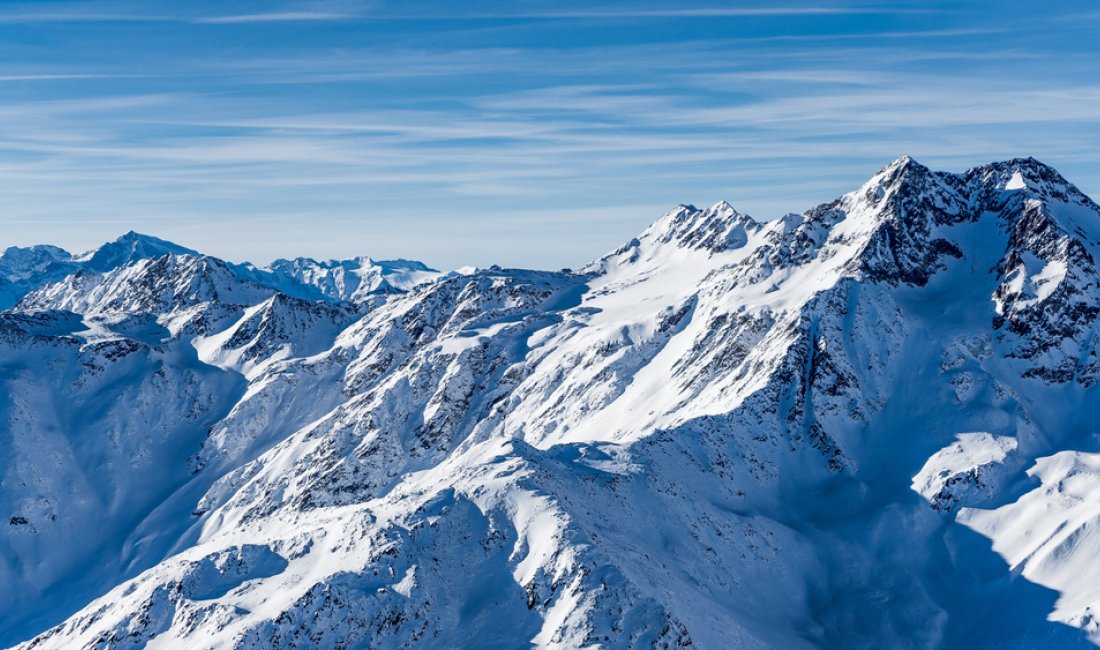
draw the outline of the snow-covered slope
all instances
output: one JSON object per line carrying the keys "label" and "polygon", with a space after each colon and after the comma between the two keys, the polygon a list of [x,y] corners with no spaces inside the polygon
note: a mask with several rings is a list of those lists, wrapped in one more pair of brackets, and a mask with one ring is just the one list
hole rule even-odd
{"label": "snow-covered slope", "polygon": [[[11,504],[9,579],[21,595],[4,605],[5,641],[28,648],[693,647],[709,648],[1084,647],[1099,640],[1094,564],[1100,477],[1097,448],[1100,209],[1052,169],[1032,159],[1010,160],[948,175],[902,157],[852,193],[804,213],[761,224],[724,203],[705,210],[680,205],[627,244],[576,273],[490,269],[433,278],[425,267],[294,260],[260,270],[175,251],[101,272],[86,271],[33,291],[7,316],[2,367],[9,394],[35,403],[6,409],[13,449],[0,496]],[[135,444],[164,476],[143,475],[145,465],[89,489],[87,475],[131,462]],[[60,540],[91,517],[102,534],[72,548]],[[281,281],[324,294],[287,296]],[[147,384],[165,399],[142,397]]]}

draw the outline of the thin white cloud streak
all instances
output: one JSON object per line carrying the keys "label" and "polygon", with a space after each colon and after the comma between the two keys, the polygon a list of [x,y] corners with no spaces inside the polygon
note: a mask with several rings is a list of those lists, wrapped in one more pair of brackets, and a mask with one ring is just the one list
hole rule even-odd
{"label": "thin white cloud streak", "polygon": [[131,79],[144,77],[147,75],[123,74],[100,74],[90,73],[86,74],[78,73],[64,73],[48,74],[0,74],[0,82],[50,81],[94,79]]}
{"label": "thin white cloud streak", "polygon": [[[254,133],[118,145],[111,140],[125,140],[124,132],[68,142],[38,136],[16,117],[23,113],[23,107],[0,106],[0,114],[16,120],[0,130],[7,150],[83,158],[114,158],[184,164],[238,165],[245,164],[384,165],[431,168],[439,163],[496,160],[511,166],[528,158],[682,150],[701,160],[713,149],[728,151],[734,148],[714,136],[725,131],[752,148],[767,138],[797,143],[799,137],[859,135],[869,139],[896,128],[923,129],[1078,121],[1095,124],[1099,118],[1090,108],[1100,101],[1100,87],[1040,89],[1015,89],[947,80],[918,84],[927,90],[913,91],[903,78],[897,87],[884,87],[871,91],[754,100],[737,106],[691,106],[663,97],[608,97],[603,89],[587,91],[574,86],[538,90],[536,101],[489,99],[486,106],[499,112],[491,117],[468,115],[460,117],[449,111],[392,111],[292,116],[231,121],[199,120],[190,123],[206,127],[247,128]],[[160,105],[161,98],[139,97],[93,102],[47,103],[45,113],[62,120],[51,133],[65,132],[64,120],[80,119],[80,107],[99,111],[114,105],[129,106]],[[554,111],[582,111],[593,115],[597,122],[545,119],[543,105],[554,106]],[[176,101],[172,106],[182,113],[201,113],[205,108]],[[452,141],[492,139],[500,142],[454,148]],[[120,118],[118,128],[124,130],[135,118]],[[766,138],[755,137],[745,130],[764,131]],[[688,131],[666,133],[669,127]],[[346,138],[349,133],[368,138]]]}
{"label": "thin white cloud streak", "polygon": [[360,17],[355,14],[328,12],[287,11],[289,12],[277,12],[216,16],[211,16],[192,19],[189,21],[198,24],[238,24],[284,22],[319,21],[333,21],[354,19]]}
{"label": "thin white cloud streak", "polygon": [[[400,42],[392,46],[340,51],[338,56],[245,62],[241,68],[251,67],[257,76],[246,80],[258,83],[320,83],[346,81],[350,83],[386,78],[474,75],[481,77],[510,72],[543,76],[588,77],[600,74],[617,74],[629,77],[666,74],[675,70],[692,74],[736,68],[771,67],[784,60],[797,61],[804,66],[806,57],[819,61],[857,61],[866,67],[884,67],[924,61],[955,60],[960,62],[994,60],[1003,54],[1014,60],[1033,54],[1014,42],[1014,51],[1006,48],[1003,38],[995,44],[989,37],[978,50],[974,37],[1004,35],[1006,30],[993,26],[978,27],[832,33],[713,37],[678,43],[673,47],[660,42],[607,46],[458,48],[448,50],[443,57],[432,42],[421,44],[422,50],[408,49],[417,45],[416,40]],[[480,35],[481,30],[471,30],[472,42],[499,43],[498,34]],[[509,31],[520,37],[528,27],[514,25]],[[923,38],[937,42],[920,43]]]}
{"label": "thin white cloud streak", "polygon": [[69,22],[180,22],[180,17],[159,15],[92,13],[70,13],[58,12],[56,13],[44,13],[0,14],[0,24],[64,23]]}
{"label": "thin white cloud streak", "polygon": [[382,20],[426,20],[515,19],[593,19],[670,18],[768,17],[785,17],[808,16],[927,13],[922,10],[873,8],[827,7],[765,6],[749,8],[704,7],[657,10],[635,9],[597,9],[554,11],[526,11],[485,13],[473,12],[465,14],[374,14],[371,18]]}
{"label": "thin white cloud streak", "polygon": [[277,22],[341,20],[406,21],[533,19],[614,19],[655,18],[786,17],[929,13],[925,10],[915,9],[830,7],[796,7],[790,6],[743,8],[704,7],[661,10],[609,10],[486,12],[401,14],[375,12],[369,13],[356,13],[321,11],[278,11],[228,15],[198,16],[110,12],[111,4],[93,3],[89,7],[103,7],[105,11],[83,10],[27,11],[0,13],[0,23],[99,22],[187,22],[197,24],[239,24]]}
{"label": "thin white cloud streak", "polygon": [[[1005,145],[990,136],[952,147],[953,135],[930,140],[924,132],[909,138],[873,139],[860,143],[812,142],[756,136],[725,143],[719,138],[698,137],[688,140],[642,137],[575,145],[529,146],[514,150],[454,151],[430,148],[421,156],[410,155],[400,145],[363,156],[353,145],[336,152],[324,152],[336,144],[327,140],[233,139],[203,146],[102,149],[96,148],[29,147],[24,150],[58,156],[57,160],[34,167],[15,167],[4,174],[10,180],[83,178],[89,180],[111,179],[132,185],[150,181],[184,186],[196,184],[245,188],[313,185],[461,187],[467,192],[479,182],[508,183],[517,187],[516,193],[538,186],[541,192],[553,192],[556,184],[564,179],[594,176],[601,180],[627,178],[648,167],[666,177],[676,169],[689,168],[692,177],[729,175],[729,164],[775,160],[791,160],[835,156],[876,158],[903,152],[934,151],[939,156],[971,157],[1004,150]],[[1085,152],[1067,140],[1046,141],[1046,146],[1058,146],[1061,152]],[[225,167],[237,169],[232,175],[225,175]],[[1038,143],[1022,141],[1018,146],[1033,146]]]}
{"label": "thin white cloud streak", "polygon": [[391,21],[538,19],[644,19],[651,18],[804,17],[859,15],[929,13],[921,9],[777,6],[746,8],[701,7],[660,10],[625,10],[529,11],[485,13],[476,11],[450,14],[434,13],[414,14],[354,13],[322,11],[278,11],[228,15],[199,16],[85,11],[36,11],[12,13],[0,13],[0,23],[101,22],[187,22],[195,24],[242,24],[280,22],[354,20]]}
{"label": "thin white cloud streak", "polygon": [[[457,48],[441,53],[433,49],[371,48],[338,51],[324,56],[311,55],[210,62],[203,66],[211,74],[238,76],[241,82],[273,85],[370,82],[375,80],[496,75],[515,73],[538,74],[546,78],[620,74],[637,75],[640,65],[655,76],[675,71],[697,74],[727,72],[731,67],[774,66],[777,60],[798,60],[810,56],[825,61],[852,61],[883,66],[938,59],[995,60],[999,57],[1024,58],[1030,53],[999,50],[976,52],[941,46],[933,48],[904,48],[879,46],[821,48],[816,44],[825,41],[849,43],[880,39],[885,41],[926,38],[939,39],[1000,33],[996,28],[956,29],[730,38],[701,41],[673,48],[657,44],[641,44],[563,49],[551,48],[527,49],[520,47]],[[791,46],[778,51],[762,46],[789,42]]]}
{"label": "thin white cloud streak", "polygon": [[52,100],[32,100],[23,102],[0,104],[0,116],[15,119],[28,116],[32,118],[65,115],[85,115],[89,113],[113,113],[139,109],[177,105],[187,100],[188,94],[151,93],[149,94],[138,94],[73,98]]}

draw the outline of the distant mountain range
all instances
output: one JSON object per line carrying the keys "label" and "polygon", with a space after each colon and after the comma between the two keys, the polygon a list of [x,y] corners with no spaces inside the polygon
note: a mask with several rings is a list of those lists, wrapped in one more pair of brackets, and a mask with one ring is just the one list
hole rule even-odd
{"label": "distant mountain range", "polygon": [[440,273],[419,262],[404,260],[376,261],[366,257],[344,260],[319,261],[302,257],[290,260],[278,259],[266,268],[258,268],[250,264],[232,264],[158,238],[130,231],[112,242],[80,255],[75,255],[55,246],[10,247],[0,254],[0,309],[10,309],[32,291],[71,277],[96,283],[127,282],[115,279],[111,272],[145,261],[161,261],[166,257],[201,259],[208,272],[220,272],[292,296],[318,300],[359,302],[373,294],[404,291],[439,277]]}

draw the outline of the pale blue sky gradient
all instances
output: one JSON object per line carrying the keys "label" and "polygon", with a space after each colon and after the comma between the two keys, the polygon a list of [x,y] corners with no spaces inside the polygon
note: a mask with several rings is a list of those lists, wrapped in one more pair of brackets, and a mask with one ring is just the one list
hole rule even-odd
{"label": "pale blue sky gradient", "polygon": [[711,204],[723,199],[762,220],[803,210],[853,188],[886,162],[906,153],[935,168],[959,171],[990,160],[1031,155],[1053,165],[1095,198],[1100,190],[1100,6],[1093,2],[943,2],[881,3],[536,2],[0,2],[0,246],[48,242],[81,251],[133,228],[232,260],[260,262],[289,255],[411,257],[445,269],[467,264],[552,268],[581,265],[634,235],[675,203]]}

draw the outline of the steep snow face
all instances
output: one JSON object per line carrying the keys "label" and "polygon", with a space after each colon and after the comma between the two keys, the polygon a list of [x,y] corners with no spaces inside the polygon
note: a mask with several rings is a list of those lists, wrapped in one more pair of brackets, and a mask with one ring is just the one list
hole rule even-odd
{"label": "steep snow face", "polygon": [[331,260],[319,262],[309,258],[296,258],[292,260],[276,260],[268,268],[274,275],[285,277],[302,284],[315,287],[325,296],[334,300],[359,302],[369,295],[390,292],[402,292],[440,277],[440,273],[419,262],[406,260],[375,261],[367,257],[360,257],[349,260]]}
{"label": "steep snow face", "polygon": [[277,293],[264,301],[243,311],[239,320],[223,330],[213,334],[196,338],[194,344],[201,359],[210,364],[225,368],[231,368],[251,377],[274,362],[289,358],[313,356],[330,348],[339,332],[360,314],[350,306],[319,301],[311,302]]}
{"label": "steep snow face", "polygon": [[[138,314],[112,318],[83,317],[67,312],[44,312],[33,315],[0,314],[0,364],[5,398],[0,414],[3,430],[3,478],[0,496],[6,523],[0,530],[0,577],[8,587],[0,598],[0,625],[12,636],[29,634],[58,621],[58,612],[43,608],[44,602],[67,608],[79,607],[147,553],[159,558],[166,547],[162,535],[185,529],[189,505],[173,505],[174,493],[191,478],[187,468],[178,461],[198,451],[210,425],[222,418],[243,388],[243,381],[199,363],[192,349],[174,339],[150,317]],[[163,530],[154,523],[157,508],[172,511]]]}
{"label": "steep snow face", "polygon": [[[238,381],[200,443],[174,455],[175,493],[135,528],[113,512],[96,512],[123,543],[100,545],[101,555],[126,558],[87,578],[69,599],[45,588],[30,598],[45,614],[4,639],[36,648],[147,646],[213,648],[476,647],[1084,647],[1095,634],[1096,593],[1090,571],[1097,363],[1096,330],[1100,209],[1051,169],[1029,158],[986,165],[959,175],[935,172],[902,157],[851,193],[804,213],[761,224],[722,203],[705,210],[680,205],[632,241],[576,273],[487,269],[381,290],[368,263],[281,262],[259,275],[192,255],[168,255],[101,274],[81,273],[28,295],[12,318],[41,320],[39,340],[134,338],[187,357],[164,363]],[[323,302],[281,294],[282,281],[323,292]],[[138,432],[141,427],[95,410],[86,420]],[[34,558],[42,564],[65,554],[43,543]],[[20,513],[9,527],[29,536],[31,518]],[[65,383],[32,391],[64,400]],[[76,310],[63,316],[29,313],[43,308]]]}

